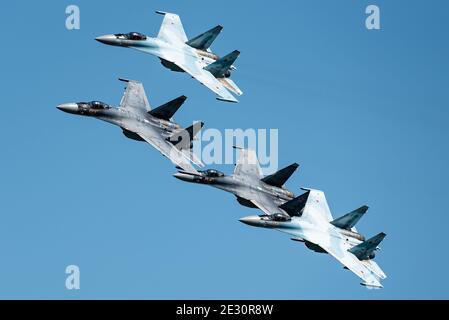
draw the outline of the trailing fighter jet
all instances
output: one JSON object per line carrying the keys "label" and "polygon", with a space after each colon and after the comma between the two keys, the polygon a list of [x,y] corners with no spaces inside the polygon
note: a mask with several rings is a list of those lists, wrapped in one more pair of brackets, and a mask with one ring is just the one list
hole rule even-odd
{"label": "trailing fighter jet", "polygon": [[209,170],[195,174],[184,172],[179,172],[173,176],[184,181],[210,185],[232,193],[237,196],[239,203],[245,206],[260,208],[265,214],[240,218],[241,222],[252,226],[276,229],[292,236],[292,240],[304,242],[307,247],[315,252],[328,253],[363,280],[361,284],[371,288],[382,288],[380,280],[387,277],[374,260],[377,247],[386,235],[381,233],[367,240],[353,227],[369,208],[364,206],[334,220],[330,212],[324,193],[318,190],[304,189],[305,193],[296,197],[282,186],[296,169],[299,165],[293,164],[267,177],[262,177],[256,154],[253,150],[242,150],[233,175],[227,176],[215,170]]}
{"label": "trailing fighter jet", "polygon": [[68,113],[93,117],[111,123],[120,127],[126,137],[134,140],[147,142],[160,152],[164,156],[170,159],[178,168],[194,174],[198,173],[192,164],[202,167],[204,166],[200,160],[196,158],[192,150],[192,142],[195,136],[202,127],[203,123],[196,123],[185,129],[181,128],[172,118],[175,113],[187,99],[185,96],[181,96],[155,109],[151,109],[143,86],[140,82],[124,79],[118,79],[127,83],[125,91],[118,108],[112,107],[102,102],[97,101],[87,102],[69,103],[60,105],[56,108]]}
{"label": "trailing fighter jet", "polygon": [[173,71],[187,73],[218,95],[217,99],[230,102],[239,102],[229,91],[239,96],[243,93],[230,78],[231,71],[236,69],[233,64],[241,52],[236,50],[221,58],[219,57],[210,50],[211,45],[221,31],[223,27],[219,25],[189,40],[186,35],[179,16],[175,14],[159,11],[155,12],[164,16],[163,21],[158,36],[153,38],[137,32],[132,32],[125,34],[114,34],[97,37],[96,40],[105,44],[130,48],[154,55],[160,59],[163,66]]}
{"label": "trailing fighter jet", "polygon": [[209,185],[214,187],[234,194],[241,205],[252,208],[259,208],[266,212],[273,210],[277,210],[278,206],[294,198],[294,194],[283,186],[284,184],[299,166],[298,164],[294,163],[269,176],[262,177],[256,154],[253,150],[241,149],[239,158],[233,175],[227,176],[217,170],[209,169],[198,173],[180,172],[174,174],[175,177],[183,181]]}
{"label": "trailing fighter jet", "polygon": [[387,234],[382,232],[367,240],[353,227],[369,207],[364,206],[334,220],[330,212],[324,193],[320,190],[304,189],[305,193],[292,200],[286,202],[275,210],[260,216],[249,216],[239,219],[244,223],[252,226],[275,229],[290,235],[294,241],[304,242],[308,249],[321,253],[328,253],[342,263],[345,269],[350,270],[362,279],[362,285],[372,288],[383,288],[379,280],[387,278],[385,274],[374,260],[376,250],[380,250],[378,246]]}

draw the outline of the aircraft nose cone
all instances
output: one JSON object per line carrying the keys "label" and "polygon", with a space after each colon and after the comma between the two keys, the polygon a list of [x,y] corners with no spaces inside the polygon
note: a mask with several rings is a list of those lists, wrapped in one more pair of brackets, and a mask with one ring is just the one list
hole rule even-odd
{"label": "aircraft nose cone", "polygon": [[62,104],[56,107],[60,110],[69,113],[77,113],[78,109],[78,105],[75,103],[65,103],[67,104]]}
{"label": "aircraft nose cone", "polygon": [[112,35],[105,35],[97,37],[95,40],[105,44],[109,44],[110,45],[115,44],[117,40],[116,36],[111,34]]}
{"label": "aircraft nose cone", "polygon": [[245,224],[252,226],[259,226],[261,221],[259,216],[249,216],[241,218],[240,217],[239,221]]}
{"label": "aircraft nose cone", "polygon": [[174,177],[180,180],[188,182],[192,182],[193,180],[193,176],[189,174],[179,172],[172,175],[174,176]]}

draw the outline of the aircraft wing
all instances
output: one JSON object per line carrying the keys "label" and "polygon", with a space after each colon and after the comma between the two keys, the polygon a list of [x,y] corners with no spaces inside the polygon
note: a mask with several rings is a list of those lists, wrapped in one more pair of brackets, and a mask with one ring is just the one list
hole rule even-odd
{"label": "aircraft wing", "polygon": [[257,195],[257,199],[251,200],[250,201],[266,214],[270,215],[278,213],[284,213],[273,200],[268,195],[263,193],[260,193]]}
{"label": "aircraft wing", "polygon": [[194,150],[184,150],[184,152],[188,152],[189,154],[190,161],[194,164],[200,167],[204,167],[205,166],[203,162],[199,159],[193,151]]}
{"label": "aircraft wing", "polygon": [[364,265],[374,273],[381,279],[383,279],[387,278],[386,274],[383,271],[374,260],[370,259],[371,260],[367,260],[361,261]]}
{"label": "aircraft wing", "polygon": [[361,284],[371,288],[383,288],[379,280],[380,276],[374,270],[358,259],[355,255],[347,250],[350,249],[350,245],[339,235],[333,235],[331,230],[328,231],[331,233],[322,233],[314,231],[309,231],[300,236],[304,239],[318,245],[336,259],[360,278],[364,281]]}
{"label": "aircraft wing", "polygon": [[196,58],[188,58],[186,57],[185,61],[180,63],[175,61],[176,64],[195,79],[218,95],[218,100],[237,103],[239,101],[227,90],[223,84],[208,71],[203,68],[196,60]]}
{"label": "aircraft wing", "polygon": [[204,167],[205,166],[201,161],[195,154],[192,147],[193,147],[192,143],[195,138],[196,134],[200,131],[204,124],[203,122],[197,122],[187,128],[183,129],[177,131],[167,138],[174,147],[182,152],[182,154],[188,157],[189,161],[196,165],[200,167]]}
{"label": "aircraft wing", "polygon": [[234,81],[229,78],[219,78],[218,80],[220,81],[227,90],[229,90],[235,94],[239,96],[243,94],[243,93],[240,89],[235,83]]}
{"label": "aircraft wing", "polygon": [[155,11],[159,14],[164,15],[164,17],[159,33],[157,37],[169,43],[186,43],[188,40],[186,35],[180,18],[177,14],[169,13],[161,11]]}
{"label": "aircraft wing", "polygon": [[[237,103],[238,101],[226,88],[224,84],[208,71],[203,68],[206,66],[202,64],[200,59],[192,47],[186,51],[180,50],[160,50],[156,53],[152,53],[160,58],[168,61],[176,65],[190,75],[195,79],[218,95],[217,99],[224,101]],[[240,89],[231,86],[232,90],[241,95]],[[226,86],[230,86],[228,83]]]}
{"label": "aircraft wing", "polygon": [[244,176],[245,178],[261,180],[262,175],[260,167],[255,150],[249,149],[240,149],[240,154],[236,165],[234,171],[234,176]]}
{"label": "aircraft wing", "polygon": [[354,255],[346,250],[347,249],[342,248],[341,244],[334,244],[334,245],[323,248],[331,255],[339,261],[350,270],[363,280],[362,284],[368,287],[377,288],[381,288],[382,286],[377,275],[366,266]]}
{"label": "aircraft wing", "polygon": [[125,91],[120,103],[120,107],[131,111],[135,113],[140,113],[140,114],[148,112],[150,110],[150,106],[143,86],[140,82],[132,80],[123,79],[119,79],[119,80],[127,83]]}
{"label": "aircraft wing", "polygon": [[172,163],[181,168],[187,172],[195,174],[199,174],[197,170],[193,167],[191,163],[192,159],[190,159],[189,155],[175,147],[163,138],[157,131],[152,128],[148,126],[142,126],[135,131],[139,136],[156,149],[164,156],[170,159]]}

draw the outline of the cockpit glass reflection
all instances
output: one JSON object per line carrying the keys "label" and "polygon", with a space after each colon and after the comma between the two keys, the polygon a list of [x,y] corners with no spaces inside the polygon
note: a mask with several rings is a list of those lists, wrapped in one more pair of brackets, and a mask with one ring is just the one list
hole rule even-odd
{"label": "cockpit glass reflection", "polygon": [[107,104],[103,102],[99,101],[92,101],[90,102],[81,102],[77,103],[79,107],[86,109],[101,110],[106,109],[111,107]]}
{"label": "cockpit glass reflection", "polygon": [[147,39],[146,35],[136,32],[129,32],[131,33],[121,34],[115,34],[115,35],[118,39],[131,40],[139,41],[141,40],[145,40]]}
{"label": "cockpit glass reflection", "polygon": [[282,213],[274,213],[276,214],[266,215],[262,215],[259,217],[263,220],[267,221],[286,222],[291,220],[290,216],[287,215]]}
{"label": "cockpit glass reflection", "polygon": [[224,175],[225,174],[217,170],[211,169],[204,171],[204,174],[209,177],[223,177]]}

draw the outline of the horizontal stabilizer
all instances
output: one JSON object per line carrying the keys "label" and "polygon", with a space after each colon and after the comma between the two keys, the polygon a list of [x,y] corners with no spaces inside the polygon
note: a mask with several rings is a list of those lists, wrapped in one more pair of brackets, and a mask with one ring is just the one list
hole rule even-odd
{"label": "horizontal stabilizer", "polygon": [[166,139],[169,141],[175,146],[179,149],[191,149],[193,140],[197,133],[201,130],[204,125],[204,123],[202,122],[198,122],[185,129],[179,131],[174,134],[168,138]]}
{"label": "horizontal stabilizer", "polygon": [[359,245],[355,246],[348,250],[350,252],[356,256],[359,260],[365,260],[373,258],[373,254],[375,250],[376,250],[378,246],[385,237],[387,235],[386,234],[382,232],[377,235],[359,244]]}
{"label": "horizontal stabilizer", "polygon": [[221,58],[204,68],[204,69],[208,71],[217,78],[221,78],[225,76],[225,75],[229,70],[237,58],[240,54],[240,51],[236,50]]}
{"label": "horizontal stabilizer", "polygon": [[365,205],[343,216],[332,221],[333,222],[330,223],[339,228],[344,229],[351,230],[349,229],[353,228],[360,219],[367,211],[369,207]]}
{"label": "horizontal stabilizer", "polygon": [[267,176],[260,180],[270,185],[278,187],[282,187],[299,166],[296,162],[282,169],[271,175]]}
{"label": "horizontal stabilizer", "polygon": [[301,216],[306,205],[310,192],[311,191],[307,191],[307,192],[279,206],[279,208],[283,209],[285,212],[291,216]]}
{"label": "horizontal stabilizer", "polygon": [[148,112],[150,114],[155,117],[165,120],[169,121],[178,110],[185,101],[186,101],[187,97],[185,96],[181,96],[156,108]]}
{"label": "horizontal stabilizer", "polygon": [[216,38],[222,30],[224,28],[223,27],[219,25],[193,38],[186,42],[186,44],[192,47],[197,49],[206,51],[211,45]]}

